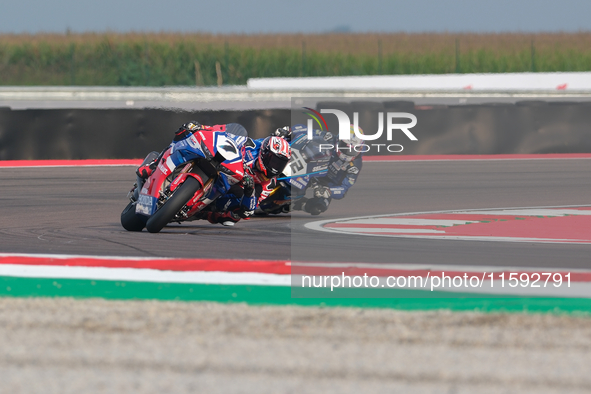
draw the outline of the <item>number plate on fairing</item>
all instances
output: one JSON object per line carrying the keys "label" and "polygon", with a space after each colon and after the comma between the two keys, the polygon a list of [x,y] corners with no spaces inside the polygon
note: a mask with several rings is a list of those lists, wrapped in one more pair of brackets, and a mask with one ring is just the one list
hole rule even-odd
{"label": "number plate on fairing", "polygon": [[156,205],[156,198],[152,197],[148,195],[140,195],[137,202],[136,207],[136,213],[141,214],[146,216],[150,216],[154,213]]}
{"label": "number plate on fairing", "polygon": [[291,176],[296,176],[306,174],[307,164],[303,157],[297,149],[292,149],[291,157],[289,163],[290,168]]}

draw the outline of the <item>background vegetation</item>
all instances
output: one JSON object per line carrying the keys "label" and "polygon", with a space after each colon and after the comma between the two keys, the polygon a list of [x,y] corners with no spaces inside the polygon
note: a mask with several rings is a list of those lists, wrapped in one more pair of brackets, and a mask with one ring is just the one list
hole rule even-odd
{"label": "background vegetation", "polygon": [[293,35],[229,35],[225,36],[200,34],[76,34],[0,35],[0,85],[98,85],[107,86],[228,85],[245,84],[248,78],[269,77],[417,74],[545,71],[591,71],[591,33],[571,34],[346,34]]}

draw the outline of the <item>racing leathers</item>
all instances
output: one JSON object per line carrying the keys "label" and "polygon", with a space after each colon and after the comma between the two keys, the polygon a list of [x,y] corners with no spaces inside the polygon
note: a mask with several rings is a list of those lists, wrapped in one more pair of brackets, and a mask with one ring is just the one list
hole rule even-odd
{"label": "racing leathers", "polygon": [[207,220],[211,223],[219,223],[225,225],[230,226],[242,219],[251,216],[258,205],[259,202],[267,198],[276,186],[276,182],[275,178],[267,178],[257,167],[257,161],[264,139],[253,140],[248,138],[244,144],[244,149],[243,156],[245,172],[245,177],[250,179],[251,183],[247,185],[243,185],[243,189],[239,188],[232,188],[224,195],[216,199],[213,211],[207,213]]}
{"label": "racing leathers", "polygon": [[[339,200],[344,198],[347,192],[355,183],[362,168],[362,154],[354,152],[347,152],[355,155],[345,155],[343,151],[340,152],[333,148],[330,154],[327,169],[321,173],[312,177],[308,183],[306,190],[312,190],[312,198],[303,197],[294,199],[293,210],[302,210],[313,215],[317,215],[327,210],[333,198]],[[318,141],[323,144],[327,144],[337,147],[339,142],[338,136],[326,131],[314,130],[313,135],[313,139]],[[295,140],[308,132],[305,126],[298,125],[294,127],[292,134],[291,139]],[[294,189],[292,186],[292,193]]]}

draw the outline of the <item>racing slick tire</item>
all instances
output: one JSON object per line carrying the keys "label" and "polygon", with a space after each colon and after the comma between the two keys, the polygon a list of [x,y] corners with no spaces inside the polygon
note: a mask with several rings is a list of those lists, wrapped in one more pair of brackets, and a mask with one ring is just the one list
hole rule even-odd
{"label": "racing slick tire", "polygon": [[162,230],[175,216],[179,211],[194,195],[201,187],[201,185],[194,177],[187,177],[183,184],[179,186],[172,196],[149,218],[146,224],[146,229],[151,233],[156,233]]}
{"label": "racing slick tire", "polygon": [[138,232],[142,231],[145,226],[148,219],[146,216],[135,213],[136,202],[130,202],[124,209],[121,214],[121,225],[128,231],[133,231]]}

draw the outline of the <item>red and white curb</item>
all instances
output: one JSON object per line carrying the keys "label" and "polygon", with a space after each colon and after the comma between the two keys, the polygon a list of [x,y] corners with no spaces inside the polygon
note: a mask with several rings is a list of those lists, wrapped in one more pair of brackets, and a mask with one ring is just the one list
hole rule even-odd
{"label": "red and white curb", "polygon": [[199,259],[136,258],[132,257],[107,257],[60,255],[12,254],[0,254],[0,276],[36,278],[86,279],[95,280],[128,281],[172,283],[230,284],[271,285],[289,286],[291,283],[289,262],[280,261],[267,261]]}
{"label": "red and white curb", "polygon": [[111,166],[109,167],[118,166],[138,166],[142,163],[142,159],[89,159],[87,160],[8,160],[0,161],[0,168],[17,168],[40,167],[96,167]]}
{"label": "red and white curb", "polygon": [[[505,267],[420,265],[400,264],[331,263],[326,262],[293,264],[286,261],[233,260],[211,259],[173,259],[159,258],[18,254],[0,254],[0,277],[70,279],[172,283],[228,285],[294,286],[301,287],[305,277],[328,278],[328,282],[319,287],[331,287],[331,278],[347,276],[361,278],[365,276],[378,278],[378,288],[401,288],[427,291],[431,290],[479,294],[499,294],[520,296],[591,297],[591,270]],[[535,275],[544,273],[556,274],[563,278],[563,286],[553,287],[553,280],[542,287],[509,286],[510,274],[533,281]],[[480,285],[440,285],[432,288],[434,278],[448,277],[480,278]],[[420,278],[423,286],[411,286],[410,278],[407,285],[388,286],[386,281],[389,277]],[[569,277],[570,287],[565,286],[567,273]]]}
{"label": "red and white curb", "polygon": [[498,209],[441,211],[407,213],[325,220],[308,223],[304,227],[314,230],[353,236],[370,236],[450,240],[552,243],[591,244],[591,206],[564,206],[556,207],[504,208]]}

